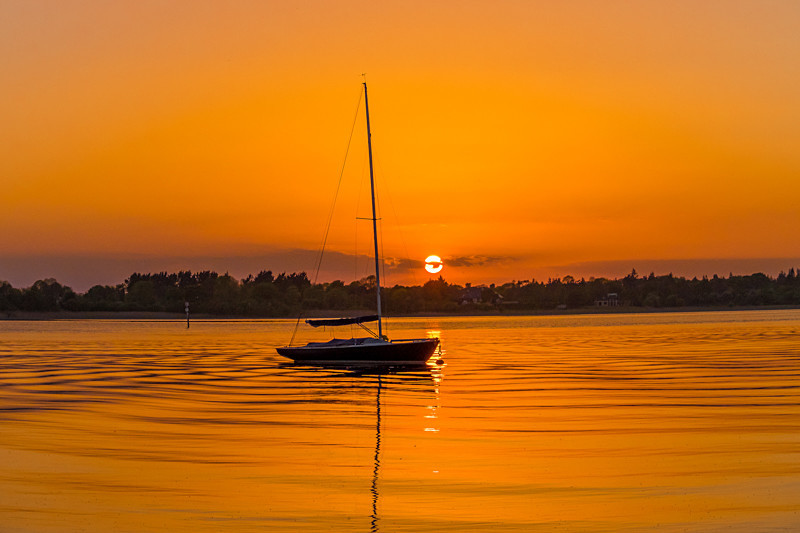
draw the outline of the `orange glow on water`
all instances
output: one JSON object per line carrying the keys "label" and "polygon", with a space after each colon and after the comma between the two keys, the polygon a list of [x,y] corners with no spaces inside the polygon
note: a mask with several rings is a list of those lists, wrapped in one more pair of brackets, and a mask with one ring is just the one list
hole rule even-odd
{"label": "orange glow on water", "polygon": [[0,477],[3,481],[3,526],[13,531],[201,530],[224,519],[227,531],[297,531],[299,523],[315,531],[350,531],[380,524],[372,530],[548,530],[555,524],[564,531],[720,531],[741,528],[754,531],[792,530],[796,521],[798,374],[800,310],[767,311],[516,317],[414,318],[390,322],[398,337],[426,335],[443,339],[445,364],[404,371],[337,369],[287,365],[273,350],[288,340],[294,320],[200,320],[187,330],[180,321],[0,321],[3,401]]}

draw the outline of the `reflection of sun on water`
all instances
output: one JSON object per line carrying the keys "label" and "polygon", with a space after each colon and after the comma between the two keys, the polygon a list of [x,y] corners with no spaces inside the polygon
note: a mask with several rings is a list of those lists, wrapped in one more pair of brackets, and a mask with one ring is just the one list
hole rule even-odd
{"label": "reflection of sun on water", "polygon": [[[431,368],[431,374],[434,384],[434,388],[435,400],[434,404],[426,406],[428,413],[424,415],[424,418],[429,420],[431,425],[439,418],[438,411],[440,407],[439,396],[439,389],[442,379],[442,367],[438,365]],[[427,427],[423,430],[426,432],[439,432],[439,427]],[[433,332],[428,332],[429,336],[437,336],[441,332],[435,331]]]}
{"label": "reflection of sun on water", "polygon": [[[426,332],[427,338],[436,338],[440,340],[435,352],[432,360],[436,360],[439,365],[443,364],[443,359],[446,352],[443,346],[441,339],[441,331],[437,330],[429,330]],[[435,376],[434,378],[435,382],[436,380]],[[437,383],[438,386],[438,380]]]}

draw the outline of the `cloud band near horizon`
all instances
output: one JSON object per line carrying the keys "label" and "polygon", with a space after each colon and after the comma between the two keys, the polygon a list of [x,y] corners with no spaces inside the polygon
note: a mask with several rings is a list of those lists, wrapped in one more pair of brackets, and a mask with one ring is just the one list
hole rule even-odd
{"label": "cloud band near horizon", "polygon": [[[25,256],[6,256],[0,258],[0,280],[8,281],[15,287],[27,287],[40,279],[53,278],[81,293],[94,285],[114,285],[121,283],[133,273],[213,270],[221,274],[226,272],[239,279],[266,269],[276,273],[305,271],[313,281],[319,252],[313,250],[295,249],[269,251],[259,254],[160,257],[144,255],[113,255],[91,254]],[[451,283],[503,283],[516,280],[542,280],[570,275],[577,278],[604,277],[623,277],[635,269],[639,275],[672,273],[677,276],[694,277],[762,272],[773,277],[782,271],[800,267],[800,257],[772,258],[685,259],[639,259],[583,262],[555,265],[534,261],[524,257],[476,256],[444,257],[445,270],[440,274]],[[339,279],[345,281],[356,280],[372,274],[373,259],[367,256],[326,251],[317,281],[327,282]],[[424,260],[391,257],[384,261],[385,285],[404,284],[421,284],[434,277],[423,270]]]}

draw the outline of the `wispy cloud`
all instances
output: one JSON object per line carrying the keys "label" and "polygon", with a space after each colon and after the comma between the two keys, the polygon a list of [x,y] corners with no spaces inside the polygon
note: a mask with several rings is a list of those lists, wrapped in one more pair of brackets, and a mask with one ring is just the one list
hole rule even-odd
{"label": "wispy cloud", "polygon": [[[34,256],[0,256],[0,280],[6,280],[16,287],[27,287],[39,279],[52,278],[79,291],[84,291],[96,284],[113,285],[123,282],[132,272],[176,272],[180,270],[212,270],[239,278],[265,270],[271,270],[275,273],[304,271],[314,280],[319,251],[306,249],[273,249],[257,252],[249,251],[219,255],[165,257],[161,256],[108,254],[58,254]],[[444,257],[444,275],[449,281],[499,283],[516,279],[543,279],[568,275],[579,277],[623,277],[635,269],[640,275],[673,273],[677,276],[691,276],[764,273],[770,275],[800,267],[800,257],[661,260],[643,259],[560,263],[526,257],[474,255]],[[361,278],[372,272],[373,260],[370,256],[329,251],[325,253],[317,281],[325,282],[337,279],[348,281]],[[402,257],[390,257],[383,260],[389,283],[420,283],[417,274],[423,274],[424,261]]]}
{"label": "wispy cloud", "polygon": [[[507,263],[515,261],[515,258],[502,256],[468,255],[470,256],[458,256],[444,257],[443,260],[445,267],[459,268],[482,267]],[[425,265],[424,261],[415,259],[396,257],[384,258],[384,266],[394,273],[403,273],[421,269]]]}
{"label": "wispy cloud", "polygon": [[480,267],[507,263],[515,260],[515,258],[508,256],[496,256],[474,255],[470,255],[466,256],[456,256],[443,259],[445,264],[452,267]]}

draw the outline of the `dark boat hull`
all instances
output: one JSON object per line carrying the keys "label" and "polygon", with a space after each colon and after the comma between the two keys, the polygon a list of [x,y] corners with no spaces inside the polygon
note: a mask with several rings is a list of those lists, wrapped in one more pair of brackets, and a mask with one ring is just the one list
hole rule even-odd
{"label": "dark boat hull", "polygon": [[430,359],[439,343],[439,338],[402,340],[382,343],[344,344],[330,346],[316,345],[277,348],[278,353],[299,363],[334,365],[362,365],[366,364],[397,365],[423,363]]}

